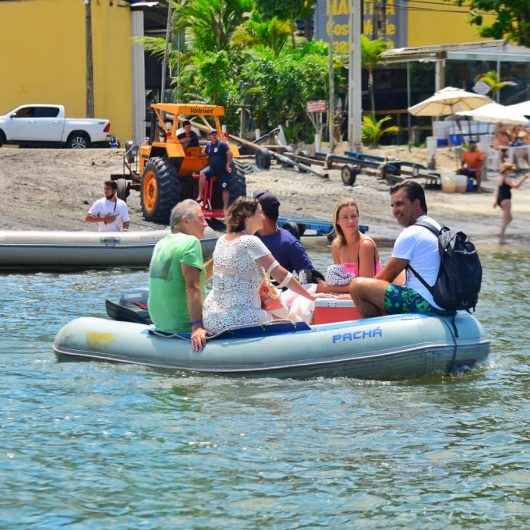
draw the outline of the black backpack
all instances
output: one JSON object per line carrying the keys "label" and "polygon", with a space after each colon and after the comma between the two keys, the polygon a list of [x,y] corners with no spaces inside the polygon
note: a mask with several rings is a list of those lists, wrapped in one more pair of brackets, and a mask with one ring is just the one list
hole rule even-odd
{"label": "black backpack", "polygon": [[445,310],[453,313],[457,310],[474,310],[478,301],[482,278],[482,268],[478,254],[474,245],[465,233],[452,231],[447,227],[442,227],[440,231],[430,225],[421,223],[414,223],[431,231],[438,239],[440,258],[440,268],[435,284],[431,287],[425,281],[410,265],[408,267],[417,278],[432,295],[436,304]]}

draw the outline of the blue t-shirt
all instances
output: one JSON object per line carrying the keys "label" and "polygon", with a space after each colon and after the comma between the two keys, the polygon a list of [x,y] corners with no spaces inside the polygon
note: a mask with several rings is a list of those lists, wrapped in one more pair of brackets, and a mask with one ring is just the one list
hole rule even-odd
{"label": "blue t-shirt", "polygon": [[260,238],[271,253],[280,264],[283,267],[290,272],[308,269],[314,269],[313,265],[303,245],[288,231],[280,227],[275,234],[263,236],[255,234]]}
{"label": "blue t-shirt", "polygon": [[208,156],[208,163],[210,168],[214,174],[223,174],[226,172],[227,156],[229,149],[227,144],[218,140],[218,141],[214,143],[210,142],[206,145],[205,151]]}

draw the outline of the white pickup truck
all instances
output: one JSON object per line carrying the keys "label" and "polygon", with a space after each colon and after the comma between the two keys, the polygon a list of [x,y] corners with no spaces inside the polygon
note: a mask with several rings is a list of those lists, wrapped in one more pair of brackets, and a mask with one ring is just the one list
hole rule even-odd
{"label": "white pickup truck", "polygon": [[108,142],[110,138],[110,121],[105,119],[77,119],[65,118],[65,110],[63,105],[35,104],[20,106],[0,117],[0,145],[8,143],[23,145],[42,144],[65,145],[70,148],[87,148],[94,144]]}

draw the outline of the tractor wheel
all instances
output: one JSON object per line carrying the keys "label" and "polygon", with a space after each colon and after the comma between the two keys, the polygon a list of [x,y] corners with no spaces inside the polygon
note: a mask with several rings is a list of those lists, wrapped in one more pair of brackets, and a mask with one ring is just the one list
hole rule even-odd
{"label": "tractor wheel", "polygon": [[271,155],[262,151],[257,151],[255,157],[255,162],[258,169],[262,170],[266,170],[270,169],[271,165],[272,158]]}
{"label": "tractor wheel", "polygon": [[143,216],[145,220],[159,224],[168,225],[171,211],[174,206],[180,201],[181,193],[181,185],[176,168],[172,165],[168,159],[155,157],[150,159],[146,165],[141,180],[141,205]]}
{"label": "tractor wheel", "polygon": [[354,166],[348,164],[344,164],[341,169],[341,177],[342,181],[345,186],[354,186],[358,172]]}
{"label": "tractor wheel", "polygon": [[126,202],[128,197],[130,193],[130,187],[126,179],[122,178],[116,180],[117,188],[117,194],[118,198]]}
{"label": "tractor wheel", "polygon": [[246,196],[246,178],[244,173],[238,168],[234,164],[233,170],[232,177],[230,185],[229,194],[230,194],[229,199],[230,204],[235,201],[238,197],[242,196]]}

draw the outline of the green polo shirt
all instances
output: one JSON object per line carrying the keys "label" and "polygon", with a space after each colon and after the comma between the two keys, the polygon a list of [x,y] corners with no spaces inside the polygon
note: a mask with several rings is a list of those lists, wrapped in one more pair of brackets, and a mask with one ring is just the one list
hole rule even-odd
{"label": "green polo shirt", "polygon": [[186,332],[191,331],[190,316],[187,300],[185,279],[182,270],[182,264],[199,269],[201,273],[201,288],[204,294],[204,277],[202,248],[199,240],[194,236],[178,233],[167,235],[157,243],[154,249],[149,271],[149,291],[148,310],[156,330],[167,333]]}

